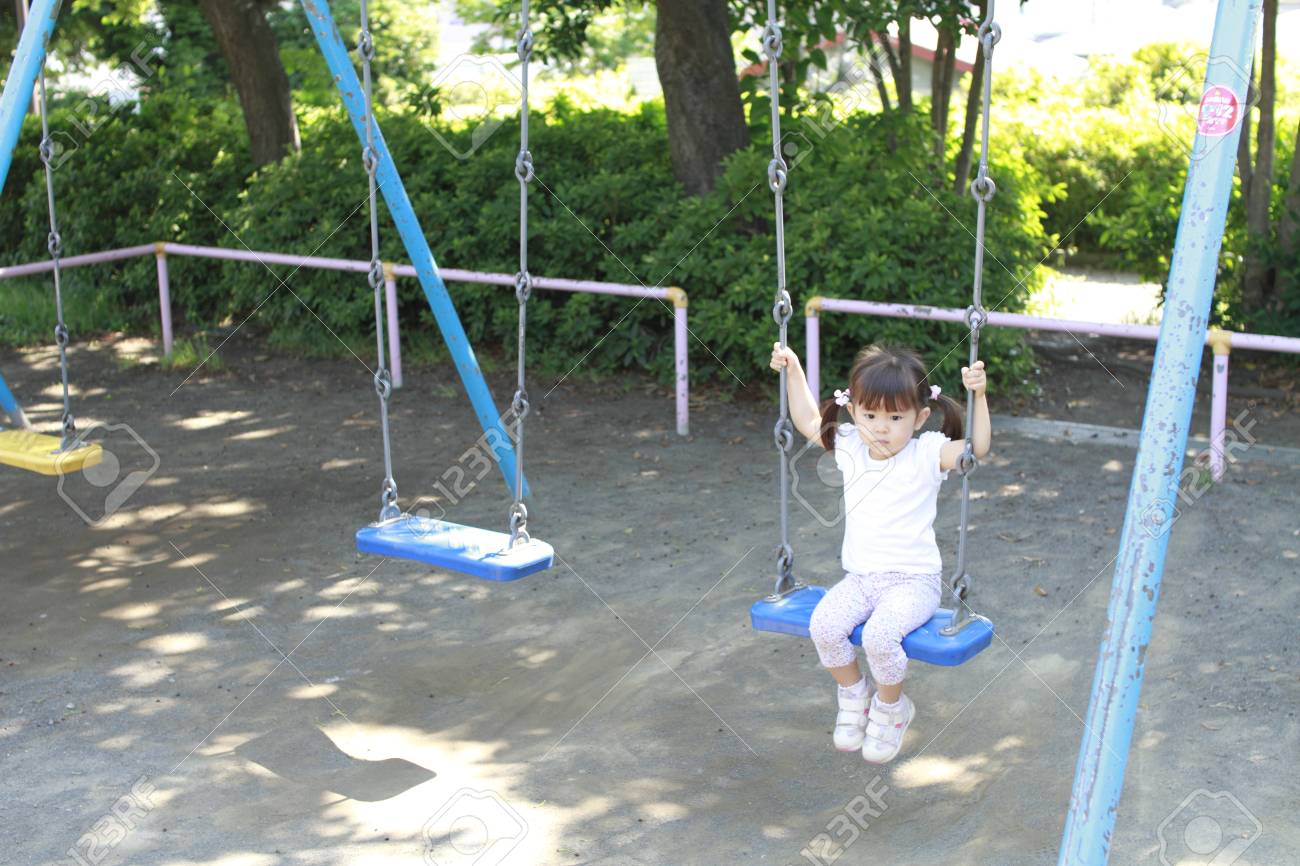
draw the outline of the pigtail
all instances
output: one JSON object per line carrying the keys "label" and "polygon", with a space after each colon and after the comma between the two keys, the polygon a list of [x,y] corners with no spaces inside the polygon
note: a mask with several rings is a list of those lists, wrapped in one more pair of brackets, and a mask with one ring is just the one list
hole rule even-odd
{"label": "pigtail", "polygon": [[955,441],[964,439],[964,412],[963,407],[947,395],[940,394],[930,402],[937,404],[938,411],[942,412],[943,418],[940,431],[951,440]]}
{"label": "pigtail", "polygon": [[834,449],[834,442],[839,421],[839,406],[832,397],[823,402],[820,409],[820,426],[819,439],[825,450],[831,453]]}

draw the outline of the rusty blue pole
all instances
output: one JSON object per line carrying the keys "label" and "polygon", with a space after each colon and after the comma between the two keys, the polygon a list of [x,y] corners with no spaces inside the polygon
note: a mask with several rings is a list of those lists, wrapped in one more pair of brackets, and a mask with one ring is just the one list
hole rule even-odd
{"label": "rusty blue pole", "polygon": [[0,190],[3,190],[24,119],[31,102],[35,82],[45,59],[48,42],[53,31],[61,0],[35,0],[31,7],[15,53],[13,62],[5,79],[3,94],[0,98]]}
{"label": "rusty blue pole", "polygon": [[[514,493],[516,452],[493,399],[472,346],[464,330],[407,192],[395,165],[377,120],[374,124],[375,150],[378,155],[377,180],[391,217],[406,250],[480,424],[488,441],[510,490]],[[366,108],[363,89],[334,20],[327,0],[300,0],[319,48],[326,62],[361,144],[366,142]],[[526,477],[522,483],[524,497],[530,492]]]}
{"label": "rusty blue pole", "polygon": [[1166,301],[1109,602],[1107,626],[1100,650],[1057,866],[1103,866],[1107,863],[1143,679],[1145,659],[1156,609],[1170,529],[1178,513],[1175,508],[1225,222],[1243,113],[1248,110],[1246,95],[1261,0],[1220,0],[1169,277]]}

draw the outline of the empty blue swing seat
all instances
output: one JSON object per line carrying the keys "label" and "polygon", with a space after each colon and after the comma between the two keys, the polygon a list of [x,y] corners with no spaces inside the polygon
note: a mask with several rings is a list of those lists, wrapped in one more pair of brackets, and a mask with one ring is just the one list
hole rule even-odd
{"label": "empty blue swing seat", "polygon": [[403,516],[362,528],[356,533],[356,546],[360,552],[420,562],[495,581],[512,581],[552,567],[554,556],[552,545],[534,539],[510,549],[510,534],[415,516]]}
{"label": "empty blue swing seat", "polygon": [[[978,616],[953,636],[944,636],[940,630],[952,621],[953,611],[940,608],[929,621],[906,636],[901,644],[909,659],[942,666],[957,666],[972,658],[991,644],[993,633],[992,622]],[[751,622],[755,630],[806,637],[810,636],[809,625],[814,608],[828,590],[822,586],[808,586],[776,601],[758,601],[751,608]],[[854,645],[861,646],[862,624],[853,630],[850,640]]]}

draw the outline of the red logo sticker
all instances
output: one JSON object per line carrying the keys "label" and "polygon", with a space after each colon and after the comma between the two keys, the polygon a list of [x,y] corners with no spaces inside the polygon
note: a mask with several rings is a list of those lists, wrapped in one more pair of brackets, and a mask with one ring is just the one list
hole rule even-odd
{"label": "red logo sticker", "polygon": [[1214,137],[1226,135],[1236,128],[1241,116],[1240,101],[1235,93],[1226,85],[1211,85],[1204,93],[1200,102],[1197,125],[1201,135]]}

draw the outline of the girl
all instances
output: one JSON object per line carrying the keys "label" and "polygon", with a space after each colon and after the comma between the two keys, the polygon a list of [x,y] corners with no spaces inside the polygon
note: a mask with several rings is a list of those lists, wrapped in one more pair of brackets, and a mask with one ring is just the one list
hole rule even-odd
{"label": "girl", "polygon": [[[916,708],[902,690],[907,661],[901,639],[933,616],[941,599],[941,561],[933,529],[939,485],[958,464],[965,447],[961,406],[928,382],[926,368],[913,352],[872,346],[862,350],[850,371],[848,388],[818,408],[796,353],[775,344],[770,367],[778,371],[787,367],[790,414],[797,430],[832,453],[843,476],[845,530],[841,558],[846,577],[828,591],[812,613],[810,632],[821,662],[839,684],[833,743],[841,752],[861,750],[865,761],[884,764],[896,756]],[[988,454],[991,436],[983,361],[962,369],[963,384],[974,401],[973,449],[977,458]],[[869,679],[860,673],[850,633],[863,622],[862,642],[870,669]],[[929,431],[913,437],[928,421],[934,406],[943,414],[942,432]],[[852,423],[837,424],[839,407],[845,408]]]}

